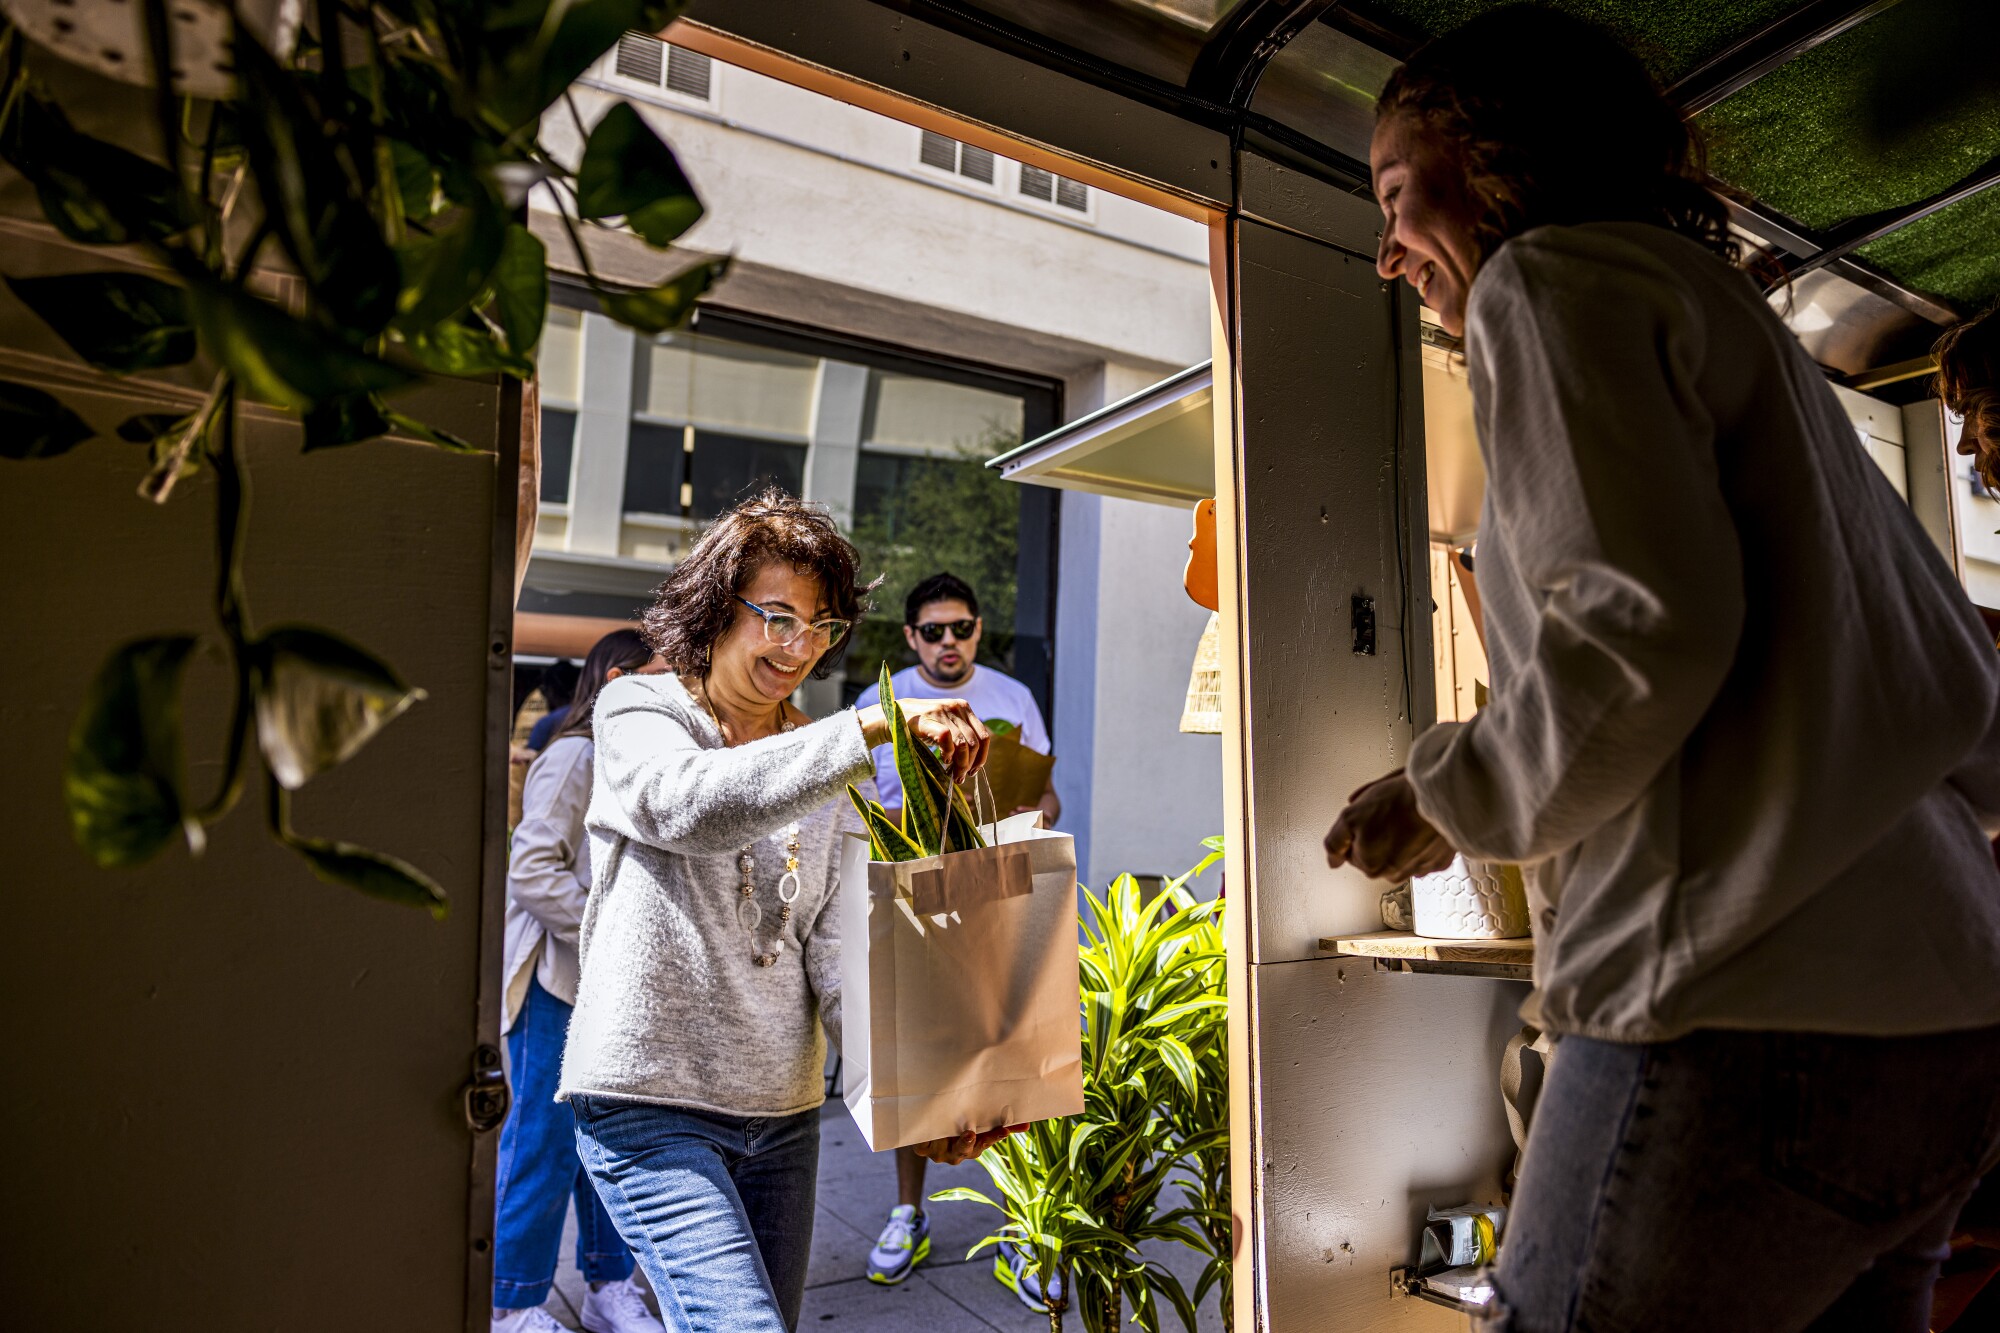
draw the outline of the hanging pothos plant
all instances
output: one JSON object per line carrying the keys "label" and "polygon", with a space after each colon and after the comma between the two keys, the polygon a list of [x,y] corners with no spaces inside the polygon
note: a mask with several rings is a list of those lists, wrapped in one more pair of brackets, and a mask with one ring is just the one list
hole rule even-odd
{"label": "hanging pothos plant", "polygon": [[[298,414],[307,451],[351,445],[390,433],[460,452],[466,443],[393,409],[391,395],[429,375],[531,377],[550,290],[544,248],[524,223],[527,192],[545,187],[605,313],[647,334],[678,326],[725,266],[701,258],[655,288],[609,290],[593,274],[579,226],[618,222],[663,250],[703,214],[671,150],[629,105],[619,104],[587,134],[580,162],[559,162],[539,141],[542,117],[625,31],[661,31],[685,0],[316,0],[303,6],[303,23],[260,24],[256,35],[230,10],[224,97],[188,97],[165,0],[139,0],[148,68],[157,158],[82,133],[27,66],[25,36],[10,22],[0,33],[0,156],[33,187],[48,222],[73,243],[138,250],[150,267],[6,279],[9,289],[89,365],[123,377],[196,362],[214,377],[194,412],[135,414],[117,433],[152,450],[141,496],[165,503],[181,480],[203,469],[214,475],[217,545],[215,620],[232,669],[234,695],[222,781],[205,799],[185,789],[179,697],[182,675],[201,638],[192,632],[139,639],[116,649],[94,680],[71,736],[64,785],[76,838],[102,867],[138,865],[181,836],[194,852],[241,796],[252,730],[264,759],[270,828],[323,878],[443,916],[446,894],[424,873],[397,859],[290,829],[288,794],[345,759],[422,695],[366,650],[318,627],[258,627],[249,611],[242,557],[248,517],[245,462],[236,437],[239,407],[254,401]],[[82,446],[95,432],[78,414],[38,387],[0,379],[0,457],[49,458]],[[252,279],[280,256],[304,292],[288,306],[267,299]],[[9,0],[3,8],[36,29],[33,0]]]}

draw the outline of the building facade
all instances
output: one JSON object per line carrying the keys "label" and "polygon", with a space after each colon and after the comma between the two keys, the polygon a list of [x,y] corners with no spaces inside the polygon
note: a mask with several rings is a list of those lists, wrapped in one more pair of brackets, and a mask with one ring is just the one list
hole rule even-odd
{"label": "building facade", "polygon": [[[932,552],[984,587],[990,648],[1042,699],[1058,759],[1055,777],[1086,884],[1100,885],[1118,872],[1173,873],[1193,862],[1221,819],[1220,739],[1176,729],[1204,614],[1179,586],[1190,517],[1175,508],[997,482],[1013,529],[986,551],[975,532],[939,539],[968,467],[1210,356],[1207,235],[1199,225],[894,120],[632,33],[583,78],[545,130],[555,151],[580,153],[583,131],[617,101],[631,103],[674,148],[707,209],[681,247],[731,257],[731,269],[687,329],[649,340],[601,316],[582,285],[558,286],[541,355],[545,479],[523,610],[626,617],[716,512],[765,480],[826,504],[882,569],[916,570]],[[843,676],[807,687],[809,711],[840,707],[886,656],[902,665],[901,639],[885,621],[858,639]],[[538,193],[532,221],[558,268],[580,269],[561,222]],[[622,271],[632,258],[608,235],[586,240],[595,271],[642,281],[664,275]],[[995,497],[966,490],[967,515],[988,513]],[[900,620],[899,593],[879,614]]]}

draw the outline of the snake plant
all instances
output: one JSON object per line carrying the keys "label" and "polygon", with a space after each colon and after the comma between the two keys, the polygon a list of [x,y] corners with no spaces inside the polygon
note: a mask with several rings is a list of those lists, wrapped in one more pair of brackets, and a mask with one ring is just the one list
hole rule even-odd
{"label": "snake plant", "polygon": [[869,834],[872,860],[887,862],[911,861],[987,845],[966,802],[938,755],[914,737],[894,693],[890,669],[885,661],[879,677],[880,704],[888,720],[898,777],[905,797],[899,817],[891,817],[880,803],[866,798],[852,783],[847,790]]}

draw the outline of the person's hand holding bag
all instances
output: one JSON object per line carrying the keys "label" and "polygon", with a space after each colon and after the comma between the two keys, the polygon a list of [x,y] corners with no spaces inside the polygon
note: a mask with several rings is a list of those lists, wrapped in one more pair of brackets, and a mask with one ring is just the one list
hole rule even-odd
{"label": "person's hand holding bag", "polygon": [[978,1156],[989,1147],[1010,1135],[1025,1129],[1026,1125],[1017,1125],[984,1132],[968,1132],[963,1135],[939,1139],[915,1145],[913,1150],[920,1156],[941,1165],[954,1166]]}

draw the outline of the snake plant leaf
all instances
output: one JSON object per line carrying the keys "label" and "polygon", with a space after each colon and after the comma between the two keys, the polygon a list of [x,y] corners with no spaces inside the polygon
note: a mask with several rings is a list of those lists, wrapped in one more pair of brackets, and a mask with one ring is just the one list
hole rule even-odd
{"label": "snake plant leaf", "polygon": [[543,328],[549,296],[545,246],[524,226],[518,223],[508,224],[500,258],[492,273],[494,315],[510,351],[525,357],[537,346]]}
{"label": "snake plant leaf", "polygon": [[917,756],[923,748],[910,733],[907,719],[894,692],[892,675],[885,660],[880,667],[878,683],[879,703],[887,718],[896,772],[903,791],[902,830],[925,856],[940,855],[941,824],[940,813],[930,779]]}
{"label": "snake plant leaf", "polygon": [[98,368],[121,374],[184,364],[194,358],[197,338],[188,311],[184,289],[146,274],[116,271],[5,279],[9,290],[62,338],[83,360]]}
{"label": "snake plant leaf", "polygon": [[425,910],[436,920],[445,920],[449,906],[446,892],[419,869],[398,858],[373,852],[351,843],[292,835],[285,839],[287,845],[299,854],[322,881],[350,888],[393,903]]}
{"label": "snake plant leaf", "polygon": [[390,668],[357,646],[324,631],[298,625],[271,630],[251,646],[254,709],[259,745],[272,776],[287,790],[297,790],[313,777],[345,761],[386,725],[425,695],[405,684]]}
{"label": "snake plant leaf", "polygon": [[329,109],[308,104],[302,79],[281,67],[255,38],[240,32],[230,49],[243,85],[236,118],[269,220],[314,297],[342,328],[363,339],[380,331],[397,311],[400,276],[397,261],[368,207],[366,192],[326,127]]}
{"label": "snake plant leaf", "polygon": [[202,278],[187,289],[196,324],[207,352],[231,370],[242,390],[257,400],[302,413],[322,399],[362,391],[384,392],[401,387],[415,379],[410,371],[356,351],[284,311],[236,287]]}
{"label": "snake plant leaf", "polygon": [[67,237],[79,243],[113,245],[162,240],[184,229],[178,211],[179,190],[168,168],[130,151],[74,130],[58,104],[33,92],[22,93],[0,136],[0,155],[34,187],[46,218]]}
{"label": "snake plant leaf", "polygon": [[939,843],[941,850],[965,850],[987,846],[962,791],[953,784],[941,758],[925,745],[917,744],[913,746],[919,765],[923,768],[934,803],[945,814],[941,823]]}
{"label": "snake plant leaf", "polygon": [[899,862],[921,859],[926,853],[908,838],[894,821],[890,819],[879,804],[865,798],[853,784],[849,784],[848,792],[869,833],[872,859],[883,862]]}
{"label": "snake plant leaf", "polygon": [[481,198],[461,210],[450,226],[428,235],[415,234],[395,251],[401,282],[395,305],[395,328],[406,334],[427,329],[463,312],[487,286],[501,262],[510,229],[506,215],[495,201]]}
{"label": "snake plant leaf", "polygon": [[57,456],[66,453],[95,434],[94,430],[74,412],[48,392],[17,382],[0,380],[0,457],[23,461]]}
{"label": "snake plant leaf", "polygon": [[704,208],[673,152],[630,103],[617,102],[593,128],[578,169],[576,186],[579,215],[587,220],[623,216],[626,226],[654,247],[665,248],[702,217]]}
{"label": "snake plant leaf", "polygon": [[655,287],[622,293],[604,292],[599,298],[605,313],[615,320],[643,333],[658,334],[682,326],[693,312],[698,299],[726,274],[729,264],[728,258],[705,258],[691,265],[669,280]]}
{"label": "snake plant leaf", "polygon": [[65,797],[75,839],[104,868],[137,865],[151,858],[178,832],[187,831],[192,846],[199,847],[198,828],[191,828],[182,793],[183,771],[180,688],[187,661],[198,643],[192,635],[139,638],[114,652],[92,681],[70,736],[64,776]]}

